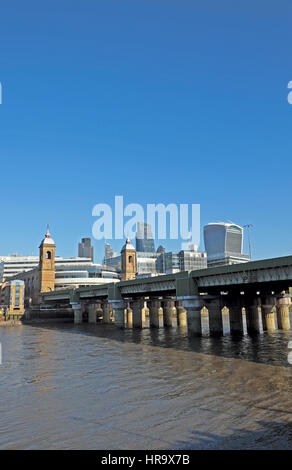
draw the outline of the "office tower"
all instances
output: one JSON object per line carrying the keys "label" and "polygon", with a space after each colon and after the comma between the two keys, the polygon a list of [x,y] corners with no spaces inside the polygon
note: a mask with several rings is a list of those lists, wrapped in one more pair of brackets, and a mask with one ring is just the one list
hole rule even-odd
{"label": "office tower", "polygon": [[191,250],[182,250],[179,252],[180,266],[180,271],[190,271],[207,268],[207,253],[198,251],[198,245],[189,245],[190,249]]}
{"label": "office tower", "polygon": [[105,243],[105,251],[104,264],[107,264],[107,260],[114,258],[118,256],[118,253],[112,249],[112,248],[109,243]]}
{"label": "office tower", "polygon": [[209,223],[204,228],[204,238],[205,248],[207,253],[208,267],[212,267],[246,262],[250,261],[249,256],[242,253],[243,247],[243,228],[235,224],[221,222],[219,223]]}
{"label": "office tower", "polygon": [[93,263],[94,259],[94,249],[92,245],[91,244],[91,239],[89,238],[82,238],[82,240],[78,245],[78,257],[90,258],[92,261]]}
{"label": "office tower", "polygon": [[137,224],[136,239],[136,251],[139,252],[146,252],[151,253],[155,252],[155,248],[151,225],[143,222],[138,222]]}

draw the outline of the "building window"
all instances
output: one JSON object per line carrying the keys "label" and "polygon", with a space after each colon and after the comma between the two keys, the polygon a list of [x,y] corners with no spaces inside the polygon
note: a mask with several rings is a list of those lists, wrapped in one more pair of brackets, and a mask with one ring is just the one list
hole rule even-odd
{"label": "building window", "polygon": [[50,260],[51,258],[51,253],[52,252],[48,251],[46,253],[46,259]]}
{"label": "building window", "polygon": [[133,261],[133,257],[131,256],[130,255],[128,259],[129,263],[132,263]]}

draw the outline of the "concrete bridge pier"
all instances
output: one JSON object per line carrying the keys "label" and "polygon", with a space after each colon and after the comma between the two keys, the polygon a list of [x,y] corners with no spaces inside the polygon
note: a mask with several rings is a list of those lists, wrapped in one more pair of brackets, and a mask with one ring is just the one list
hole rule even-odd
{"label": "concrete bridge pier", "polygon": [[291,297],[288,293],[284,293],[277,297],[277,302],[276,306],[277,316],[278,328],[284,330],[290,330],[290,316],[289,307],[291,304]]}
{"label": "concrete bridge pier", "polygon": [[205,299],[206,307],[208,309],[209,319],[209,328],[210,336],[213,336],[218,337],[223,336],[223,329],[222,306],[222,301],[221,296],[208,296],[210,297]]}
{"label": "concrete bridge pier", "polygon": [[162,304],[163,302],[163,321],[164,327],[172,327],[172,323],[175,307],[175,302],[173,299],[169,298],[164,298]]}
{"label": "concrete bridge pier", "polygon": [[130,306],[130,302],[128,302],[127,305],[126,314],[127,312],[127,326],[128,328],[132,328],[133,326],[133,312]]}
{"label": "concrete bridge pier", "polygon": [[111,322],[110,313],[111,309],[110,305],[106,300],[103,304],[103,323],[106,324],[110,324]]}
{"label": "concrete bridge pier", "polygon": [[181,299],[176,301],[177,320],[177,325],[181,327],[186,327],[187,325],[187,312],[185,308],[183,307]]}
{"label": "concrete bridge pier", "polygon": [[97,302],[96,313],[98,317],[102,316],[103,315],[103,311],[101,302]]}
{"label": "concrete bridge pier", "polygon": [[124,326],[126,329],[128,320],[127,318],[128,316],[127,312],[127,309],[125,306],[123,314],[124,320]]}
{"label": "concrete bridge pier", "polygon": [[82,321],[83,311],[83,307],[81,303],[77,302],[72,302],[71,305],[74,312],[74,324],[81,324],[83,320]]}
{"label": "concrete bridge pier", "polygon": [[229,311],[230,333],[234,335],[242,335],[243,333],[243,327],[242,304],[242,297],[240,293],[238,292],[229,300],[228,305]]}
{"label": "concrete bridge pier", "polygon": [[260,333],[259,310],[259,302],[260,300],[256,293],[254,295],[250,294],[245,295],[244,299],[244,303],[246,315],[247,333],[251,335],[259,334]]}
{"label": "concrete bridge pier", "polygon": [[201,311],[203,304],[202,297],[199,295],[195,295],[191,296],[178,297],[178,300],[182,300],[182,304],[183,308],[187,311],[187,325],[189,333],[198,336],[202,335],[201,316]]}
{"label": "concrete bridge pier", "polygon": [[133,318],[133,327],[136,328],[143,328],[146,326],[146,322],[144,304],[144,299],[137,299],[132,302]]}
{"label": "concrete bridge pier", "polygon": [[263,295],[261,298],[261,305],[262,319],[263,329],[264,331],[273,332],[276,330],[275,317],[274,311],[273,310],[276,304],[276,298],[272,295]]}
{"label": "concrete bridge pier", "polygon": [[148,317],[150,312],[149,307],[148,309],[147,301],[144,301],[144,308],[143,306],[145,317]]}
{"label": "concrete bridge pier", "polygon": [[159,328],[160,324],[160,318],[163,317],[163,311],[161,305],[161,301],[157,298],[152,298],[150,302],[150,311],[149,315],[150,319],[150,327],[157,328]]}
{"label": "concrete bridge pier", "polygon": [[95,324],[97,320],[97,304],[95,303],[90,303],[88,306],[88,323],[90,323]]}
{"label": "concrete bridge pier", "polygon": [[115,312],[112,306],[111,301],[110,303],[110,323],[115,323]]}
{"label": "concrete bridge pier", "polygon": [[115,325],[120,328],[124,328],[125,324],[125,302],[122,300],[111,300],[112,307],[115,313]]}

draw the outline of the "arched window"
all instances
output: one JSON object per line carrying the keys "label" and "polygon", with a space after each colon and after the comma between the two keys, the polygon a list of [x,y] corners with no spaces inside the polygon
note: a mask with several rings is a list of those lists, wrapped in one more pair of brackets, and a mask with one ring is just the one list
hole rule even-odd
{"label": "arched window", "polygon": [[46,253],[46,259],[50,260],[51,258],[51,253],[52,252],[48,251]]}
{"label": "arched window", "polygon": [[130,255],[128,259],[129,263],[132,263],[133,261],[133,257],[131,256]]}

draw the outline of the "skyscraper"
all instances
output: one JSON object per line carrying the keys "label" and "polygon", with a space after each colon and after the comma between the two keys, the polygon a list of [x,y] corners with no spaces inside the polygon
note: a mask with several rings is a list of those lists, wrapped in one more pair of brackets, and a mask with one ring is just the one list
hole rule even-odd
{"label": "skyscraper", "polygon": [[110,245],[110,244],[106,242],[105,245],[105,260],[107,260],[115,257],[118,256],[118,253],[115,251],[113,249]]}
{"label": "skyscraper", "polygon": [[78,255],[79,257],[90,258],[93,262],[94,260],[94,249],[92,245],[91,244],[91,239],[89,238],[82,238],[82,240],[78,245]]}
{"label": "skyscraper", "polygon": [[248,262],[250,259],[248,255],[242,253],[243,247],[243,228],[235,224],[220,222],[218,223],[209,223],[204,228],[204,238],[205,248],[207,252],[208,267],[227,265],[237,263]]}
{"label": "skyscraper", "polygon": [[143,222],[138,222],[137,224],[136,239],[136,251],[139,252],[146,252],[150,253],[155,252],[155,247],[154,242],[151,225]]}

